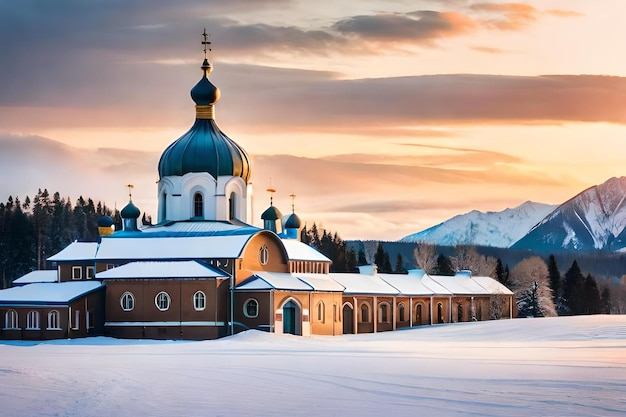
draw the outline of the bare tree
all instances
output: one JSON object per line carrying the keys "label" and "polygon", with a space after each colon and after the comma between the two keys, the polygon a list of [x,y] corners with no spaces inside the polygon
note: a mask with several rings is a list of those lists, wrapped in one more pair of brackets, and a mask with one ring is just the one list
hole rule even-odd
{"label": "bare tree", "polygon": [[531,293],[543,317],[557,316],[549,281],[549,275],[547,266],[543,259],[537,256],[522,259],[511,271],[511,276],[512,288],[515,294],[518,304],[518,310],[523,311],[524,309],[522,304],[527,302],[529,296]]}
{"label": "bare tree", "polygon": [[419,268],[423,269],[427,273],[429,274],[433,272],[435,267],[437,264],[437,259],[436,248],[435,244],[424,242],[419,242],[414,250],[414,257]]}
{"label": "bare tree", "polygon": [[454,271],[466,270],[470,270],[473,274],[481,276],[495,276],[495,272],[497,263],[497,259],[479,254],[475,247],[467,245],[455,245],[455,255],[450,258]]}

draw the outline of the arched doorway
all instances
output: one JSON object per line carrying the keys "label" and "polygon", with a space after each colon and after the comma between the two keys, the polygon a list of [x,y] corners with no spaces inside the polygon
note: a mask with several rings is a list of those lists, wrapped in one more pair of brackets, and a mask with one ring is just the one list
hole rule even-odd
{"label": "arched doorway", "polygon": [[283,333],[287,334],[300,335],[300,324],[301,320],[300,315],[300,307],[292,300],[283,305]]}
{"label": "arched doorway", "polygon": [[422,310],[422,305],[423,304],[419,303],[416,305],[415,324],[420,325],[424,324],[423,323]]}
{"label": "arched doorway", "polygon": [[342,311],[343,313],[343,334],[354,334],[354,322],[353,309],[350,304],[346,303],[343,307]]}
{"label": "arched doorway", "polygon": [[443,312],[443,307],[441,303],[438,303],[437,308],[437,322],[440,323],[444,323]]}

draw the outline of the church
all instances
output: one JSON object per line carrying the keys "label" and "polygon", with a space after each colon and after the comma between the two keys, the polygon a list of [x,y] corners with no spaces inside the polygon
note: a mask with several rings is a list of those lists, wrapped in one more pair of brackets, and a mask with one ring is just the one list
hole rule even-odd
{"label": "church", "polygon": [[215,122],[215,107],[221,92],[209,79],[212,68],[207,58],[205,32],[202,78],[190,91],[195,105],[195,121],[189,130],[164,150],[158,164],[158,209],[156,225],[139,225],[140,209],[133,204],[129,186],[129,202],[121,211],[123,230],[114,230],[113,221],[108,215],[98,220],[99,242],[74,242],[47,260],[54,269],[32,272],[16,280],[12,288],[0,290],[0,339],[39,340],[99,336],[139,339],[215,339],[250,329],[307,336],[369,333],[432,324],[514,317],[513,293],[490,277],[473,277],[469,271],[461,271],[454,277],[431,276],[418,269],[405,274],[378,274],[374,265],[361,265],[359,273],[330,273],[331,260],[299,240],[302,223],[295,211],[284,217],[272,203],[262,214],[263,228],[251,226],[251,165],[246,151],[221,130]]}

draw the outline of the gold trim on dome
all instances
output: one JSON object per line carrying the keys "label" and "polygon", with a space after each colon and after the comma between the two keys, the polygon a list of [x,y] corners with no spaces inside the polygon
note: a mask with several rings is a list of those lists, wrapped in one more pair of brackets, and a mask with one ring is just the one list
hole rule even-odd
{"label": "gold trim on dome", "polygon": [[202,105],[204,106],[195,106],[196,110],[196,119],[214,119],[214,106],[212,105],[207,105],[209,106]]}

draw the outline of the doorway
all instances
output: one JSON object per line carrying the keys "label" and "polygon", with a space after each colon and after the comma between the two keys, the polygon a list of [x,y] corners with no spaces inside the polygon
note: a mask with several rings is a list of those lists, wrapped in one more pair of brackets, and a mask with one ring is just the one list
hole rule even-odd
{"label": "doorway", "polygon": [[300,335],[300,307],[292,300],[283,305],[283,333],[286,334]]}
{"label": "doorway", "polygon": [[350,304],[345,304],[342,309],[343,317],[343,334],[354,334],[354,322],[353,309]]}

